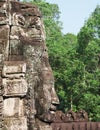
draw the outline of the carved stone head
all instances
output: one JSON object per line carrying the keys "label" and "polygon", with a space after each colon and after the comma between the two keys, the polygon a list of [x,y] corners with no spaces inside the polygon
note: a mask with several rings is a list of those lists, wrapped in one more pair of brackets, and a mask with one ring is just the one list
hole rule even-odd
{"label": "carved stone head", "polygon": [[[39,121],[46,122],[52,122],[53,117],[56,109],[56,105],[59,104],[59,101],[55,91],[54,84],[54,79],[52,70],[49,64],[47,46],[46,48],[45,41],[45,35],[44,26],[41,18],[41,14],[39,10],[36,6],[28,4],[18,2],[17,0],[3,0],[1,1],[0,2],[0,7],[1,11],[0,16],[0,62],[1,66],[0,71],[2,81],[1,82],[1,86],[3,86],[3,92],[4,93],[0,94],[0,99],[2,99],[2,109],[0,106],[0,113],[2,113],[0,118],[2,122],[3,119],[4,121],[4,129],[11,130],[33,130],[35,125],[35,120],[38,119]],[[45,130],[48,126],[42,128]],[[39,129],[37,130],[41,130],[43,129]],[[47,130],[51,130],[51,127],[50,129]]]}
{"label": "carved stone head", "polygon": [[59,101],[57,95],[55,91],[54,84],[54,79],[52,71],[50,67],[51,66],[47,67],[42,68],[42,69],[39,75],[39,79],[40,79],[38,84],[39,85],[35,86],[35,101],[37,113],[37,117],[41,120],[47,122],[52,122],[52,120],[53,120],[56,109],[56,107],[59,103]]}

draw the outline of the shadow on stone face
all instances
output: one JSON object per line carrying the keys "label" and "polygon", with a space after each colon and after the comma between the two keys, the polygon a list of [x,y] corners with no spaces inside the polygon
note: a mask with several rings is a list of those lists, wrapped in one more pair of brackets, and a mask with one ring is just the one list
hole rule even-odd
{"label": "shadow on stone face", "polygon": [[59,100],[55,91],[54,84],[54,79],[51,67],[50,66],[48,58],[48,53],[47,48],[45,42],[45,32],[43,23],[41,18],[41,14],[39,10],[36,6],[30,4],[26,4],[19,2],[16,0],[2,0],[0,3],[0,11],[1,9],[0,18],[0,72],[1,80],[0,84],[3,89],[0,89],[0,96],[2,107],[0,107],[0,111],[1,115],[0,120],[1,128],[7,130],[52,130],[50,124],[53,120],[56,111],[56,107],[59,103]]}

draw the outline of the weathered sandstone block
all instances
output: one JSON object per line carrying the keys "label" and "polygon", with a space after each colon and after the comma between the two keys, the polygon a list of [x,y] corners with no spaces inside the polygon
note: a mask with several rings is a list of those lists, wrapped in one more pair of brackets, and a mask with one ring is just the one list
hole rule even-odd
{"label": "weathered sandstone block", "polygon": [[0,0],[0,86],[0,124],[0,129],[5,130],[52,130],[52,129],[49,123],[51,123],[54,116],[57,104],[60,104],[54,88],[54,79],[51,67],[50,66],[48,56],[48,52],[47,48],[45,44],[45,34],[43,22],[41,18],[41,14],[38,8],[31,4],[27,4],[19,2],[16,0]]}
{"label": "weathered sandstone block", "polygon": [[8,56],[9,46],[9,33],[10,29],[8,25],[3,25],[5,26],[0,26],[0,51],[1,57],[0,61],[5,60],[7,60]]}
{"label": "weathered sandstone block", "polygon": [[27,130],[27,119],[25,117],[22,117],[18,118],[5,118],[4,121],[4,128],[1,130]]}
{"label": "weathered sandstone block", "polygon": [[4,101],[3,114],[4,117],[18,117],[16,118],[20,117],[19,118],[23,116],[24,116],[25,112],[24,114],[24,104],[23,99],[17,98],[6,98]]}
{"label": "weathered sandstone block", "polygon": [[21,78],[22,79],[12,79],[14,80],[10,79],[4,79],[2,80],[2,84],[4,88],[4,92],[3,96],[7,96],[5,97],[12,96],[22,96],[26,95],[27,91],[27,84],[26,80]]}
{"label": "weathered sandstone block", "polygon": [[0,0],[0,25],[4,25],[9,23],[9,14],[7,10],[8,6],[6,1],[4,0]]}
{"label": "weathered sandstone block", "polygon": [[[9,50],[10,48],[9,54],[14,56],[14,54],[17,58],[18,56],[23,54],[23,46],[21,42],[19,41],[21,40],[10,40],[10,46]],[[14,61],[16,59],[15,57]]]}
{"label": "weathered sandstone block", "polygon": [[5,77],[17,78],[22,77],[25,75],[26,69],[26,63],[22,61],[8,61],[4,62],[4,64],[2,72],[2,76]]}

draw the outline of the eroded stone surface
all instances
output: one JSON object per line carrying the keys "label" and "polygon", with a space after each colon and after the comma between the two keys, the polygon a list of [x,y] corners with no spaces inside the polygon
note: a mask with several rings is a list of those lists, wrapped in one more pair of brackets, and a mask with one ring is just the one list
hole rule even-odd
{"label": "eroded stone surface", "polygon": [[55,130],[99,130],[100,128],[100,122],[68,122],[66,123],[52,123],[52,129]]}
{"label": "eroded stone surface", "polygon": [[[0,26],[0,54],[2,55],[1,58],[2,56],[1,61],[4,60],[7,60],[8,56],[9,46],[9,33],[10,29],[8,25],[2,25],[4,26]],[[1,62],[1,63],[2,63],[3,62]]]}
{"label": "eroded stone surface", "polygon": [[61,111],[56,111],[55,116],[54,114],[53,122],[57,123],[61,123],[74,122],[88,122],[89,120],[87,112],[83,111],[85,110],[80,110],[76,112],[74,112],[71,110],[67,111],[66,113],[64,113]]}
{"label": "eroded stone surface", "polygon": [[2,84],[4,88],[4,94],[3,95],[7,97],[10,96],[22,96],[26,95],[27,91],[27,83],[25,79],[13,79],[15,80],[9,79],[3,79],[2,82]]}
{"label": "eroded stone surface", "polygon": [[0,82],[1,86],[0,91],[0,118],[0,127],[4,130],[52,130],[50,124],[53,120],[57,104],[60,104],[54,88],[54,79],[51,67],[50,66],[48,58],[48,52],[47,48],[45,44],[45,32],[43,22],[41,18],[41,14],[39,10],[36,6],[19,2],[16,0],[1,0],[0,3],[0,74],[1,78]]}
{"label": "eroded stone surface", "polygon": [[5,77],[11,77],[12,78],[17,77],[21,77],[22,75],[22,78],[25,74],[26,70],[26,63],[22,61],[8,61],[4,62],[4,64],[2,72],[2,76]]}
{"label": "eroded stone surface", "polygon": [[12,117],[14,118],[4,118],[4,126],[3,130],[27,130],[28,129],[27,126],[27,118],[25,117],[16,118]]}
{"label": "eroded stone surface", "polygon": [[6,98],[4,101],[3,113],[4,117],[18,117],[16,118],[24,116],[24,106],[23,99],[17,98]]}

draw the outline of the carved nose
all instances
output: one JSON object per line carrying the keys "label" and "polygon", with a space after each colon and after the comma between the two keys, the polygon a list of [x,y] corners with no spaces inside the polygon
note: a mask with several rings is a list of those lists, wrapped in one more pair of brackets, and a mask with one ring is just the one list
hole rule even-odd
{"label": "carved nose", "polygon": [[52,104],[58,105],[59,104],[59,100],[57,96],[56,98],[52,98]]}
{"label": "carved nose", "polygon": [[59,104],[59,100],[54,87],[52,87],[52,91],[51,96],[52,100],[52,104],[58,105]]}

